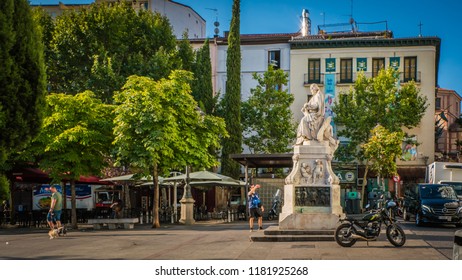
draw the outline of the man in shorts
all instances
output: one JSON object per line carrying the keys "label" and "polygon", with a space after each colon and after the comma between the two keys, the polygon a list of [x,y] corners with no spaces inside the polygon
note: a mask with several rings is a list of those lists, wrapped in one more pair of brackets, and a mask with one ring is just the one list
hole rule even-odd
{"label": "man in shorts", "polygon": [[57,227],[58,232],[63,229],[62,228],[61,221],[60,221],[62,210],[62,194],[57,191],[56,186],[52,185],[50,188],[51,193],[52,192],[50,209],[48,214],[47,216],[47,220],[48,224],[52,230],[56,229],[55,226],[55,222]]}
{"label": "man in shorts", "polygon": [[253,185],[250,187],[250,191],[248,193],[248,200],[250,216],[249,222],[250,228],[250,232],[254,231],[253,230],[254,219],[257,218],[258,222],[259,230],[263,230],[262,224],[262,220],[264,208],[262,204],[261,203],[258,193],[256,192],[258,188],[262,187],[261,186],[257,184],[258,185]]}

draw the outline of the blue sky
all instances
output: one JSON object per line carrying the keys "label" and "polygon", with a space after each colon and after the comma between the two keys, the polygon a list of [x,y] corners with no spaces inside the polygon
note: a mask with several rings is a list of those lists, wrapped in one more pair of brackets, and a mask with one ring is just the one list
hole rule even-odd
{"label": "blue sky", "polygon": [[[279,33],[292,33],[298,31],[302,9],[309,9],[312,25],[312,32],[316,34],[318,25],[339,23],[347,23],[352,12],[355,20],[360,23],[370,22],[387,21],[389,30],[393,31],[395,38],[414,37],[419,35],[419,23],[422,22],[422,36],[439,36],[442,41],[438,83],[440,87],[455,90],[462,96],[462,51],[459,51],[462,39],[462,25],[459,20],[462,4],[460,0],[355,0],[241,0],[241,34]],[[175,1],[189,6],[201,15],[207,22],[207,37],[213,37],[213,23],[217,16],[220,23],[220,35],[229,28],[232,10],[232,0],[175,0]],[[91,0],[60,0],[64,3],[85,3],[92,2]],[[39,2],[43,4],[58,2],[51,0],[32,0],[33,4]],[[377,24],[377,29],[383,30],[386,26]],[[360,26],[360,30],[364,30],[365,26]]]}

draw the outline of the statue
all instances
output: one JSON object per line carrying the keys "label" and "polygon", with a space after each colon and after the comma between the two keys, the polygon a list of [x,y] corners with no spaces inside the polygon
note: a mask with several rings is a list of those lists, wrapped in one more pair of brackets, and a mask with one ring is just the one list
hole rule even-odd
{"label": "statue", "polygon": [[324,169],[323,164],[321,160],[316,160],[315,166],[313,172],[313,184],[323,179],[324,177]]}
{"label": "statue", "polygon": [[312,98],[307,102],[303,106],[301,111],[303,112],[304,116],[300,122],[297,131],[297,136],[296,145],[303,145],[304,140],[313,140],[317,139],[317,135],[321,125],[323,124],[325,111],[324,99],[325,99],[323,92],[319,88],[316,84],[311,84],[310,89],[312,94]]}
{"label": "statue", "polygon": [[302,183],[306,184],[310,183],[310,181],[312,178],[312,170],[308,163],[304,162],[301,165],[301,171],[302,179]]}

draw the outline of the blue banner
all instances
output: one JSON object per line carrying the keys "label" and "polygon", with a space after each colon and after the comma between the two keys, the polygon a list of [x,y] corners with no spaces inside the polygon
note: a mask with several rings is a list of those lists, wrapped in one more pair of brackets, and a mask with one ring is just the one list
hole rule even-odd
{"label": "blue banner", "polygon": [[[335,98],[335,74],[325,74],[325,116],[326,118],[330,116],[332,117],[332,119],[334,114],[332,109]],[[331,123],[333,130],[334,136],[336,131],[335,126],[333,120],[331,122]]]}
{"label": "blue banner", "polygon": [[368,71],[367,70],[367,58],[357,58],[357,72],[363,71],[364,72]]}
{"label": "blue banner", "polygon": [[336,70],[336,65],[335,58],[326,58],[326,72],[335,72]]}
{"label": "blue banner", "polygon": [[390,67],[396,70],[398,70],[400,66],[400,57],[390,57]]}

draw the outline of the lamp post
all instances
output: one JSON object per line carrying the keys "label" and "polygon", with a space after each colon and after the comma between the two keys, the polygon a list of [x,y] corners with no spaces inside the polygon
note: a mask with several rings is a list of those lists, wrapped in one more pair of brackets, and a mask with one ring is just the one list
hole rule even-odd
{"label": "lamp post", "polygon": [[181,224],[190,225],[195,223],[194,216],[194,210],[193,208],[195,200],[193,198],[191,192],[189,172],[189,166],[186,166],[186,177],[185,181],[186,183],[184,189],[184,193],[182,199],[180,200],[181,206],[181,218],[179,221]]}

